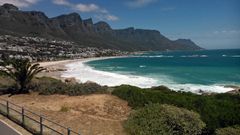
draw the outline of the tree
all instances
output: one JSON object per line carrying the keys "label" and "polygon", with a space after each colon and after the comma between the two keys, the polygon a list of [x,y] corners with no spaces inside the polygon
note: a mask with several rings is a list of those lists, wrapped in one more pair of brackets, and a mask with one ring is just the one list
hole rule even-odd
{"label": "tree", "polygon": [[200,115],[194,112],[187,110],[183,108],[179,108],[174,106],[168,105],[152,104],[148,106],[147,106],[135,111],[136,112],[132,113],[124,125],[129,134],[134,135],[198,135],[202,133],[202,129],[205,127],[205,123],[200,119]]}
{"label": "tree", "polygon": [[46,70],[38,64],[31,64],[29,60],[27,59],[6,59],[4,58],[0,63],[1,68],[0,71],[4,74],[8,76],[14,80],[15,82],[16,80],[17,88],[17,93],[25,93],[29,92],[28,90],[28,86],[31,81],[35,75],[44,70]]}

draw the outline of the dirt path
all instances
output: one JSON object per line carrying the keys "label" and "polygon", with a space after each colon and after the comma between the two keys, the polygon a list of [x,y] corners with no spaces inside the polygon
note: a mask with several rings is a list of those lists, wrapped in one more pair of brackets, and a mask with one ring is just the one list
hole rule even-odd
{"label": "dirt path", "polygon": [[9,98],[7,95],[1,96],[0,97],[11,101],[24,107],[46,116],[50,119],[55,121],[67,127],[70,127],[76,131],[80,131],[83,135],[126,135],[122,126],[123,121],[126,120],[131,110],[126,101],[124,101],[114,96],[105,94],[96,94],[85,96],[71,96],[73,97],[62,95],[55,95],[47,96],[39,95],[35,93],[30,95],[16,95]]}

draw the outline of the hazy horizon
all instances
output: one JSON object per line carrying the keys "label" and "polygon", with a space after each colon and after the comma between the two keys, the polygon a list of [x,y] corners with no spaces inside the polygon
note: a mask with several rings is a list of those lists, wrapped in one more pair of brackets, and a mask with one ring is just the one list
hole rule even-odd
{"label": "hazy horizon", "polygon": [[114,1],[108,0],[104,1],[92,0],[85,1],[81,0],[1,0],[0,4],[9,3],[16,5],[22,10],[34,10],[43,11],[48,17],[52,17],[73,12],[79,13],[83,19],[92,18],[94,22],[102,20],[108,22],[114,29],[118,29],[130,27],[145,29],[153,29],[157,30],[170,39],[174,40],[180,38],[190,39],[200,46],[206,49],[229,49],[240,48],[240,0],[210,0],[212,1],[204,0],[200,1],[194,0],[182,0],[181,2],[177,0],[132,0]]}

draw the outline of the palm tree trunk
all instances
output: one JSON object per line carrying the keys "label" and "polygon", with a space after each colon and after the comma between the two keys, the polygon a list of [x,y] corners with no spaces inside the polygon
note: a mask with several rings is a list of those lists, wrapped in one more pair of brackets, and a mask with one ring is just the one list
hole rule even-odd
{"label": "palm tree trunk", "polygon": [[26,84],[23,82],[21,82],[20,85],[20,89],[18,90],[18,94],[23,93],[27,93],[28,92],[26,88]]}

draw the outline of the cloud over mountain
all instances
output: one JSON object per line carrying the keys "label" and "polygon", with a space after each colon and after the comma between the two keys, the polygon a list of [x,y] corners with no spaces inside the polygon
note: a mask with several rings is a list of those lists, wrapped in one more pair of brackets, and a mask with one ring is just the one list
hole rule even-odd
{"label": "cloud over mountain", "polygon": [[72,3],[67,0],[52,0],[53,4],[64,6],[71,8],[73,10],[75,10],[81,12],[92,12],[96,14],[97,15],[95,15],[97,19],[102,20],[115,21],[119,19],[117,16],[113,15],[107,10],[104,8],[103,8],[96,4],[92,3],[87,4],[85,3]]}
{"label": "cloud over mountain", "polygon": [[41,0],[0,0],[0,5],[3,5],[5,3],[9,3],[17,6],[21,8],[22,7],[28,7],[34,4],[35,4]]}
{"label": "cloud over mountain", "polygon": [[140,8],[138,7],[143,7],[147,5],[151,4],[158,1],[159,0],[131,0],[127,2],[127,4],[129,7]]}

